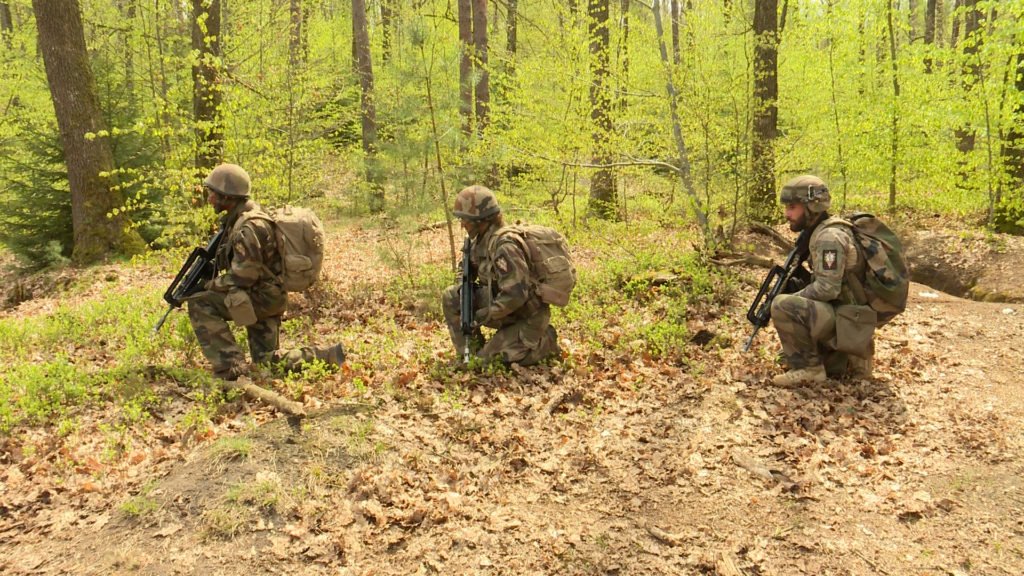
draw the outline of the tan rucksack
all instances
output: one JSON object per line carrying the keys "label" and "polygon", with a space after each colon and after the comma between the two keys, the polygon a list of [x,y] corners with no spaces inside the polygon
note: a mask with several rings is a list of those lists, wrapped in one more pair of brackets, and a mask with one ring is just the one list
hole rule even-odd
{"label": "tan rucksack", "polygon": [[301,292],[312,286],[317,280],[322,269],[325,241],[325,237],[322,223],[311,209],[286,205],[268,212],[252,211],[243,213],[235,225],[236,230],[247,220],[253,218],[262,218],[273,223],[278,250],[281,257],[281,280],[284,289],[289,292]]}
{"label": "tan rucksack", "polygon": [[535,283],[537,296],[544,302],[556,306],[566,306],[577,281],[576,271],[572,263],[568,245],[563,236],[553,229],[545,226],[518,224],[501,228],[491,240],[490,253],[496,247],[498,242],[506,238],[511,238],[518,243],[526,255],[530,266],[531,279]]}

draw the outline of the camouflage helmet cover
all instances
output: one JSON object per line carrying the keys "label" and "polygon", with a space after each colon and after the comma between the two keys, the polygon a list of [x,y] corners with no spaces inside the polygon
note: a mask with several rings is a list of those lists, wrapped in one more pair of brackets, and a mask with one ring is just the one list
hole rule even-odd
{"label": "camouflage helmet cover", "polygon": [[202,184],[223,196],[236,197],[245,197],[249,196],[251,184],[250,178],[246,171],[238,165],[227,163],[222,163],[213,169]]}
{"label": "camouflage helmet cover", "polygon": [[460,219],[472,221],[482,221],[499,214],[501,210],[494,193],[489,189],[480,185],[472,185],[461,190],[457,195],[454,203],[453,214]]}
{"label": "camouflage helmet cover", "polygon": [[805,204],[809,212],[814,213],[826,212],[830,207],[831,199],[829,190],[824,181],[814,175],[803,175],[789,180],[782,188],[780,194],[780,200],[783,204],[800,203]]}

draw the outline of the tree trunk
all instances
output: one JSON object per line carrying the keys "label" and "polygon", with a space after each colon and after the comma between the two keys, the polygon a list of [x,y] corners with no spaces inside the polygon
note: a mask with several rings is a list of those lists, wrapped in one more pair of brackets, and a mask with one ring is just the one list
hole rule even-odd
{"label": "tree trunk", "polygon": [[[610,163],[610,138],[613,127],[611,117],[611,101],[608,84],[609,66],[609,49],[610,37],[608,24],[609,16],[609,0],[588,0],[588,25],[591,57],[590,68],[592,76],[590,90],[591,118],[593,122],[592,136],[594,145],[593,163],[601,165]],[[598,168],[591,179],[589,214],[601,218],[614,218],[617,213],[615,202],[617,196],[615,174],[608,168]]]}
{"label": "tree trunk", "polygon": [[899,104],[900,90],[895,30],[894,25],[894,13],[893,0],[888,0],[887,5],[887,22],[893,91],[893,97],[891,119],[891,149],[890,168],[889,197],[888,208],[894,214],[896,207],[897,175],[897,169],[899,162]]}
{"label": "tree trunk", "polygon": [[[982,36],[980,32],[982,19],[982,13],[977,6],[978,0],[960,0],[959,4],[964,7],[963,16],[963,41],[959,44],[963,58],[962,75],[962,87],[966,97],[973,91],[973,87],[980,79],[981,70],[977,61],[977,54],[982,42]],[[961,153],[966,154],[974,150],[976,141],[976,132],[971,126],[961,126],[956,128],[955,133],[958,149]],[[960,42],[955,37],[953,42]]]}
{"label": "tree trunk", "polygon": [[998,193],[994,203],[994,223],[1004,230],[1020,233],[1022,227],[1019,221],[1024,219],[1024,211],[1021,207],[1021,202],[1024,197],[1024,129],[1022,129],[1020,119],[1024,118],[1024,96],[1024,45],[1016,58],[1015,76],[1013,89],[1018,95],[1014,109],[1014,116],[1019,120],[1011,124],[1005,135],[1005,143],[1002,150],[1003,161],[1007,175],[1005,188],[1012,194],[1014,198],[1004,198],[1002,192]]}
{"label": "tree trunk", "polygon": [[777,104],[778,92],[777,69],[779,40],[777,30],[777,0],[759,0],[755,5],[754,15],[753,106],[752,163],[752,194],[750,204],[750,216],[754,221],[768,223],[772,221],[776,213],[774,144],[777,134]]}
{"label": "tree trunk", "polygon": [[932,73],[933,61],[930,52],[934,49],[936,36],[935,32],[936,28],[937,0],[927,0],[924,25],[924,41],[929,54],[925,58],[924,65],[926,74]]}
{"label": "tree trunk", "polygon": [[90,68],[78,0],[33,0],[39,43],[56,116],[66,163],[71,194],[73,237],[74,235],[73,259],[79,263],[92,263],[110,254],[135,252],[142,247],[138,234],[128,231],[128,220],[122,210],[122,196],[109,175],[114,169],[113,155],[96,92],[95,82]]}
{"label": "tree trunk", "polygon": [[473,62],[475,71],[474,78],[476,82],[475,89],[475,101],[476,133],[482,133],[487,124],[488,119],[490,94],[489,89],[487,17],[487,0],[473,0],[473,31],[474,57]]}
{"label": "tree trunk", "polygon": [[366,179],[371,188],[370,207],[371,212],[378,213],[384,210],[384,192],[377,162],[377,131],[373,85],[374,81],[370,45],[367,24],[365,0],[352,0],[352,11],[353,35],[357,58],[357,68],[361,89],[361,111],[362,145],[365,159]]}
{"label": "tree trunk", "polygon": [[195,166],[200,173],[207,171],[219,163],[223,156],[224,135],[220,108],[222,100],[222,91],[217,73],[220,65],[221,7],[221,0],[192,0],[192,47],[197,59],[192,67],[193,87],[193,107],[196,137],[196,149]]}
{"label": "tree trunk", "polygon": [[472,24],[472,0],[458,0],[457,6],[458,12],[458,27],[461,52],[460,63],[460,114],[463,119],[463,131],[466,136],[471,136],[473,125],[473,116],[472,51],[473,47]]}
{"label": "tree trunk", "polygon": [[506,47],[510,61],[514,61],[517,49],[517,22],[518,0],[507,0],[508,7],[507,10],[507,40]]}
{"label": "tree trunk", "polygon": [[134,75],[135,77],[132,40],[132,32],[136,15],[136,4],[137,0],[118,0],[118,7],[127,24],[123,33],[124,66],[125,74],[125,93],[129,102],[130,107],[134,110],[136,100],[135,96]]}
{"label": "tree trunk", "polygon": [[619,56],[621,71],[618,94],[617,93],[619,109],[625,111],[627,104],[627,100],[626,95],[629,90],[629,48],[630,26],[629,12],[630,10],[630,0],[621,0],[620,8],[621,10],[621,27],[622,35],[619,47]]}
{"label": "tree trunk", "polygon": [[382,52],[382,61],[385,65],[390,61],[392,49],[392,39],[394,35],[395,25],[395,16],[392,4],[393,0],[380,0],[381,18]]}
{"label": "tree trunk", "polygon": [[680,10],[679,0],[670,0],[670,7],[671,34],[672,56],[672,60],[673,64],[678,65],[680,61],[680,32],[679,28]]}
{"label": "tree trunk", "polygon": [[8,49],[12,48],[12,38],[14,31],[13,22],[9,4],[9,3],[5,1],[0,3],[0,36]]}
{"label": "tree trunk", "polygon": [[302,0],[290,0],[289,39],[289,64],[293,70],[297,68],[304,59],[302,52],[303,22],[303,13]]}

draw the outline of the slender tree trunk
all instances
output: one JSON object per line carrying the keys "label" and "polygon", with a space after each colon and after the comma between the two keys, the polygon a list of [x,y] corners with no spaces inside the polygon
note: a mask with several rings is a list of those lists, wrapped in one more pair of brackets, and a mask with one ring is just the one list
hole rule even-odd
{"label": "slender tree trunk", "polygon": [[5,1],[0,3],[0,37],[8,49],[12,48],[12,38],[14,31],[14,26],[9,4],[9,3]]}
{"label": "slender tree trunk", "polygon": [[777,134],[777,107],[778,91],[777,70],[779,37],[777,31],[777,0],[760,0],[755,3],[754,17],[753,106],[752,170],[753,181],[750,205],[750,215],[755,221],[767,223],[772,221],[776,213],[774,144]]}
{"label": "slender tree trunk", "polygon": [[488,121],[490,93],[489,80],[488,54],[487,13],[487,0],[473,0],[473,21],[474,67],[475,71],[474,78],[476,82],[475,89],[475,102],[476,132],[482,133]]}
{"label": "slender tree trunk", "polygon": [[[588,27],[590,42],[590,68],[592,77],[590,91],[591,117],[593,124],[594,164],[602,165],[610,162],[610,138],[613,128],[611,116],[611,101],[608,84],[609,68],[609,51],[610,37],[608,24],[609,18],[609,0],[588,0]],[[589,214],[601,218],[614,218],[617,212],[615,202],[617,194],[615,175],[610,168],[599,168],[594,173],[591,180]]]}
{"label": "slender tree trunk", "polygon": [[680,7],[679,0],[670,0],[670,7],[671,34],[672,56],[672,60],[673,64],[678,65],[680,61],[680,31],[679,27],[680,21]]}
{"label": "slender tree trunk", "polygon": [[303,22],[303,11],[302,0],[290,0],[289,37],[289,63],[292,69],[296,69],[304,59],[302,54]]}
{"label": "slender tree trunk", "polygon": [[220,65],[221,9],[220,0],[192,0],[192,47],[197,61],[192,65],[193,89],[193,107],[196,136],[196,148],[195,167],[201,172],[207,171],[220,162],[223,156],[224,135],[220,108],[222,100],[222,90],[219,82],[218,73]]}
{"label": "slender tree trunk", "polygon": [[128,220],[121,210],[123,199],[110,175],[114,169],[113,155],[96,92],[95,82],[90,68],[78,0],[33,0],[39,43],[53,102],[66,163],[71,194],[72,222],[74,240],[73,259],[80,263],[91,263],[111,254],[135,252],[143,246],[137,234],[128,231]]}
{"label": "slender tree trunk", "polygon": [[629,74],[630,70],[629,49],[630,25],[629,13],[630,9],[630,0],[621,0],[621,26],[622,36],[619,47],[619,58],[621,66],[621,72],[618,97],[618,103],[619,109],[625,111],[627,104],[627,100],[626,95],[629,89]]}
{"label": "slender tree trunk", "polygon": [[136,14],[136,0],[119,0],[117,4],[119,10],[127,24],[123,33],[124,66],[125,82],[125,92],[130,108],[134,109],[136,100],[134,82],[135,78],[132,36]]}
{"label": "slender tree trunk", "polygon": [[[959,4],[964,7],[963,16],[963,41],[959,43],[963,60],[961,75],[963,88],[965,96],[969,96],[978,82],[981,71],[977,59],[977,55],[982,42],[981,26],[982,20],[982,13],[977,6],[978,0],[960,0]],[[955,133],[958,149],[962,154],[967,154],[974,150],[976,142],[976,132],[971,126],[961,126],[956,128]],[[958,39],[953,39],[958,43]]]}
{"label": "slender tree trunk", "polygon": [[935,46],[936,32],[936,17],[938,0],[927,0],[925,13],[924,32],[924,41],[929,52],[924,61],[925,73],[928,74],[932,73],[933,60],[930,54]]}
{"label": "slender tree trunk", "polygon": [[461,51],[460,64],[460,114],[463,119],[463,131],[466,136],[471,136],[473,129],[473,78],[472,53],[473,47],[472,24],[472,0],[458,0],[458,26]]}
{"label": "slender tree trunk", "polygon": [[374,81],[370,45],[367,24],[365,0],[352,0],[353,37],[357,55],[357,68],[361,89],[361,111],[362,147],[365,157],[366,179],[371,188],[370,211],[376,213],[384,210],[384,191],[377,162],[377,129],[374,98]]}
{"label": "slender tree trunk", "polygon": [[380,0],[381,18],[382,52],[382,61],[385,65],[390,61],[392,49],[392,40],[395,34],[395,16],[392,3],[396,0]]}
{"label": "slender tree trunk", "polygon": [[893,0],[888,0],[887,22],[893,91],[893,96],[891,120],[891,152],[888,208],[894,214],[896,207],[897,175],[897,168],[899,161],[899,107],[900,89],[896,42],[896,36],[894,26],[894,13]]}
{"label": "slender tree trunk", "polygon": [[514,62],[517,50],[518,0],[507,0],[507,17],[506,28],[507,32],[506,49],[508,53],[509,60]]}

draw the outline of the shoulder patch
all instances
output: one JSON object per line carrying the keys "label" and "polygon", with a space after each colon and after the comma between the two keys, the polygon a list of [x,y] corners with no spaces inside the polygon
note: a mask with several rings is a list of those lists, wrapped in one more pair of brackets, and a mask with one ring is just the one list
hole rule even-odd
{"label": "shoulder patch", "polygon": [[824,270],[835,270],[837,263],[837,250],[833,249],[825,249],[822,253],[822,266]]}
{"label": "shoulder patch", "polygon": [[507,273],[510,267],[506,256],[502,255],[497,258],[494,263],[494,267],[501,273]]}

